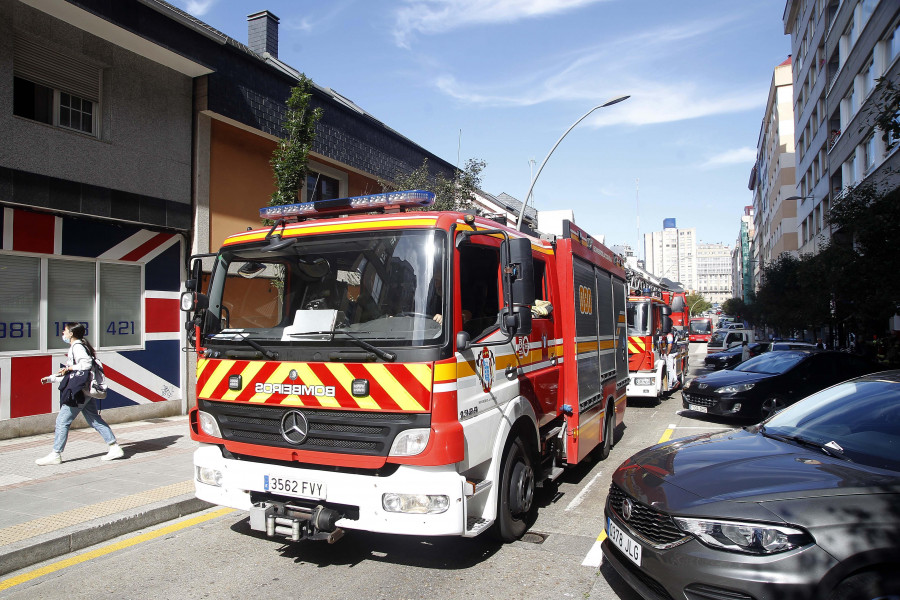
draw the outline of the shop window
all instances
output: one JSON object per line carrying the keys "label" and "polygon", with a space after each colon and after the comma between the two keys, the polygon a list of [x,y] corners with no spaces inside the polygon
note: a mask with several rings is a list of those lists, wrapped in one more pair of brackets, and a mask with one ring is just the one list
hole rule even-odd
{"label": "shop window", "polygon": [[40,345],[40,303],[41,259],[21,256],[0,255],[0,270],[3,274],[3,284],[0,288],[0,339],[0,351],[17,351],[38,350]]}
{"label": "shop window", "polygon": [[[0,270],[4,278],[4,285],[0,287],[0,352],[41,352],[66,350],[69,346],[60,338],[67,322],[79,322],[85,326],[88,339],[96,348],[133,347],[141,345],[143,328],[143,303],[142,268],[138,265],[0,254]],[[41,289],[47,290],[42,298]]]}

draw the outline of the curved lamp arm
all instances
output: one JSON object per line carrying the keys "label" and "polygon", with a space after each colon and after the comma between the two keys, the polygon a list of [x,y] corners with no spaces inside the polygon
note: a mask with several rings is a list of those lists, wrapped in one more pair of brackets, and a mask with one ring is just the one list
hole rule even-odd
{"label": "curved lamp arm", "polygon": [[529,200],[535,184],[545,165],[554,151],[569,132],[573,129],[583,120],[596,110],[616,104],[630,98],[629,94],[611,99],[604,103],[593,107],[582,116],[569,127],[556,142],[548,154],[542,162],[530,185],[518,217],[516,226],[518,230],[521,226],[526,206]]}

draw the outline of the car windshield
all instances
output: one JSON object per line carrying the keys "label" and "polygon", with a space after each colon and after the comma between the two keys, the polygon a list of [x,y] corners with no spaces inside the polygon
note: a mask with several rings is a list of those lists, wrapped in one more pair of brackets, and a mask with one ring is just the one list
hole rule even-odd
{"label": "car windshield", "polygon": [[710,333],[711,329],[711,319],[701,319],[697,320],[690,320],[690,332],[696,334],[706,334]]}
{"label": "car windshield", "polygon": [[714,346],[720,346],[724,344],[725,338],[727,334],[727,331],[720,330],[713,333],[710,338],[709,345]]}
{"label": "car windshield", "polygon": [[779,413],[766,422],[764,431],[769,434],[793,437],[811,441],[829,448],[831,452],[858,463],[900,472],[900,384],[896,381],[869,379],[845,382],[812,395]]}
{"label": "car windshield", "polygon": [[759,355],[744,362],[733,370],[738,371],[768,374],[780,374],[786,372],[805,359],[808,355],[804,353],[792,352],[774,352]]}
{"label": "car windshield", "polygon": [[364,339],[401,343],[434,343],[441,338],[443,329],[437,316],[445,312],[443,293],[445,236],[441,231],[386,232],[346,235],[314,235],[296,238],[296,242],[280,250],[265,253],[262,248],[225,250],[219,255],[209,294],[210,310],[219,316],[220,331],[214,332],[213,341],[233,341],[250,340],[290,343],[328,340],[322,332],[342,331]]}
{"label": "car windshield", "polygon": [[649,301],[629,301],[627,305],[627,323],[629,336],[641,336],[650,334],[649,310]]}

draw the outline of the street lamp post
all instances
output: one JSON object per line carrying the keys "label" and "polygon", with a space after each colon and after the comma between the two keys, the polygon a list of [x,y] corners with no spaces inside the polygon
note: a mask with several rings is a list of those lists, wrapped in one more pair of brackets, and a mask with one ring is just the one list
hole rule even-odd
{"label": "street lamp post", "polygon": [[596,110],[616,104],[631,97],[628,95],[614,98],[592,108],[571,125],[556,142],[548,154],[542,162],[536,174],[532,180],[518,217],[517,224],[517,230],[521,227],[525,209],[530,198],[535,184],[543,169],[548,160],[557,147],[570,131],[576,127],[579,123]]}

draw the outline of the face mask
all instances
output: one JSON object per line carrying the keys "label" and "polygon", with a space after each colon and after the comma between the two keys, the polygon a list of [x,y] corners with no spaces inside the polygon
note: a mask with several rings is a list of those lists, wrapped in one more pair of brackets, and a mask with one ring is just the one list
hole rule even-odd
{"label": "face mask", "polygon": [[71,337],[67,337],[64,333],[61,337],[62,339],[65,343],[69,343]]}

